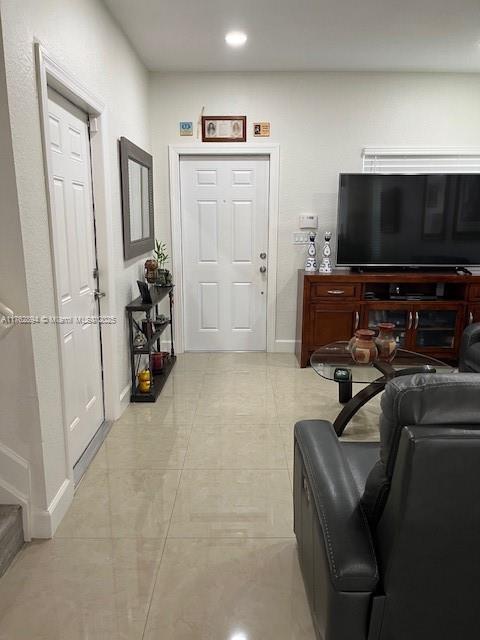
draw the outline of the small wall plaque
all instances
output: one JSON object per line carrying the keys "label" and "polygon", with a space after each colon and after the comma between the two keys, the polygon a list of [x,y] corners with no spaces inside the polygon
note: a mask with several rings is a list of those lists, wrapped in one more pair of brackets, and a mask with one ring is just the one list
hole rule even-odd
{"label": "small wall plaque", "polygon": [[193,122],[183,122],[183,121],[179,123],[180,132],[180,136],[193,136]]}
{"label": "small wall plaque", "polygon": [[270,135],[270,122],[257,122],[259,123],[254,123],[253,127],[254,129],[254,137],[269,137]]}

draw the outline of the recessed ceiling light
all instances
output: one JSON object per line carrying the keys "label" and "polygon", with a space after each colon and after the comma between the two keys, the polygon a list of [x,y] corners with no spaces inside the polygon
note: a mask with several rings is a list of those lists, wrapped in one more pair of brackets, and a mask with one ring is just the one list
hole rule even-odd
{"label": "recessed ceiling light", "polygon": [[242,46],[246,43],[247,39],[247,35],[243,32],[237,31],[233,31],[226,34],[225,39],[227,44],[233,47],[238,47]]}

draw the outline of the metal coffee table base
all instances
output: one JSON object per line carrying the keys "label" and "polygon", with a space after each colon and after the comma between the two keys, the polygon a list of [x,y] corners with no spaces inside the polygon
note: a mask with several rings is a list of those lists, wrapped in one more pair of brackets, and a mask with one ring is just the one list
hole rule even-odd
{"label": "metal coffee table base", "polygon": [[383,391],[387,383],[391,380],[397,377],[419,373],[436,373],[436,369],[430,365],[406,368],[399,370],[395,370],[389,363],[379,362],[375,362],[374,365],[383,375],[373,382],[369,384],[354,396],[352,397],[352,381],[342,381],[338,383],[339,387],[339,403],[346,404],[333,423],[334,429],[337,435],[341,436],[348,423],[359,410],[363,406],[374,397]]}

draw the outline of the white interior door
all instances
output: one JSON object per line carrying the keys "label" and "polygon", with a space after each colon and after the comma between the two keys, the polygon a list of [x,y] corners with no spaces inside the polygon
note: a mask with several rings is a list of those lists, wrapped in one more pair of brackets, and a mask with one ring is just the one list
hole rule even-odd
{"label": "white interior door", "polygon": [[59,334],[62,368],[66,424],[69,436],[70,463],[75,464],[102,423],[104,418],[100,339],[100,329],[98,323],[82,322],[78,320],[99,317],[98,302],[95,298],[96,280],[94,273],[96,265],[94,218],[90,166],[90,155],[87,122],[87,115],[54,91],[49,88],[49,127],[48,131],[53,200],[52,205],[52,230],[56,283],[57,309],[62,318],[72,318],[72,323],[59,324]]}
{"label": "white interior door", "polygon": [[180,161],[184,304],[185,349],[192,351],[253,351],[266,350],[267,262],[269,179],[269,156],[183,156]]}

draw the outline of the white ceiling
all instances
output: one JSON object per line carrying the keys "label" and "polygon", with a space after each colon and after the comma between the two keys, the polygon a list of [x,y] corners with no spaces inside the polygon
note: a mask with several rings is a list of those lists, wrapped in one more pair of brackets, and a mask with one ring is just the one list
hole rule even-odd
{"label": "white ceiling", "polygon": [[[149,69],[165,71],[187,71],[384,70],[479,72],[480,68],[480,0],[104,0]],[[224,36],[228,30],[244,30],[249,36],[245,47],[235,50],[225,45]]]}

